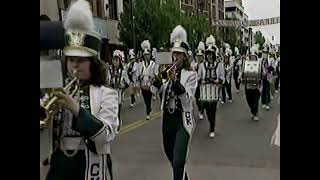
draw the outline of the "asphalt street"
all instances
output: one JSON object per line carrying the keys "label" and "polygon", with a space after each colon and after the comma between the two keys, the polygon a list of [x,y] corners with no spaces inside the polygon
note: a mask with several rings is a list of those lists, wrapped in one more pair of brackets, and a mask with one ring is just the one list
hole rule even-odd
{"label": "asphalt street", "polygon": [[[191,179],[200,180],[275,180],[280,179],[280,148],[270,145],[271,137],[277,122],[276,117],[280,111],[280,107],[276,100],[277,95],[271,105],[271,109],[267,111],[260,106],[260,122],[255,122],[251,120],[249,110],[245,100],[244,92],[242,90],[239,95],[233,92],[234,98],[234,102],[225,104],[219,104],[217,112],[216,132],[217,136],[213,139],[208,138],[209,123],[206,119],[201,121],[196,118],[196,128],[193,135],[186,169]],[[172,179],[172,171],[164,153],[162,144],[161,127],[161,121],[159,107],[160,102],[157,100],[153,102],[153,114],[150,121],[145,121],[145,109],[142,97],[139,96],[136,105],[132,108],[129,107],[130,101],[125,99],[124,107],[121,112],[121,114],[124,124],[120,133],[112,144],[112,153],[114,174],[115,180],[157,180]],[[45,130],[40,133],[41,150],[40,159],[43,160],[48,154],[48,144],[47,131]],[[41,179],[44,179],[47,168],[45,167],[40,169],[40,173]]]}

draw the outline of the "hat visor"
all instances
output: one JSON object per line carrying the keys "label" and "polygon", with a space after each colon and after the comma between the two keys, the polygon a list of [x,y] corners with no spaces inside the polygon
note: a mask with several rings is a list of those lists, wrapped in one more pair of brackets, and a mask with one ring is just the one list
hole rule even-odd
{"label": "hat visor", "polygon": [[187,55],[189,55],[186,50],[187,49],[185,49],[181,47],[172,47],[171,50],[171,52],[182,52],[186,54]]}
{"label": "hat visor", "polygon": [[80,57],[91,57],[95,56],[95,54],[90,52],[86,50],[81,48],[81,49],[72,48],[68,48],[64,50],[64,54],[65,56]]}

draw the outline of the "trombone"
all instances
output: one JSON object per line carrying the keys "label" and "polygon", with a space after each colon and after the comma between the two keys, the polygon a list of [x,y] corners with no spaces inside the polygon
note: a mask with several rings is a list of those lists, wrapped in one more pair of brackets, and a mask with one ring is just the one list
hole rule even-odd
{"label": "trombone", "polygon": [[[40,113],[42,110],[45,114],[44,118],[40,116],[40,125],[47,125],[48,120],[50,120],[57,111],[52,109],[53,106],[52,106],[57,100],[58,99],[57,96],[53,96],[54,92],[61,91],[61,90],[57,89],[51,88],[48,93],[47,98],[41,100],[40,107]],[[62,91],[69,94],[72,96],[76,95],[75,94],[79,89],[79,78],[76,76],[74,76],[68,84],[62,89]],[[75,70],[72,75],[76,75],[77,71]]]}

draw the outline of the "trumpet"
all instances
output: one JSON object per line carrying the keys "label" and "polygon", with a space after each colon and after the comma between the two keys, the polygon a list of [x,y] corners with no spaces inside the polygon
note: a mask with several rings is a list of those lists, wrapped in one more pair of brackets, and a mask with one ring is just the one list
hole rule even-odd
{"label": "trumpet", "polygon": [[[60,90],[58,90],[53,88],[50,88],[46,99],[40,101],[40,111],[44,112],[44,116],[42,118],[40,114],[40,126],[42,125],[46,125],[48,121],[49,120],[50,120],[57,111],[52,109],[52,105],[57,101],[58,97],[53,95],[55,91],[56,92]],[[63,91],[71,95],[72,96],[76,95],[75,94],[79,89],[79,78],[76,76],[74,76],[71,80],[62,90]],[[76,69],[73,73],[74,75],[77,73]]]}
{"label": "trumpet", "polygon": [[[177,64],[176,62],[173,64],[168,68],[168,67],[163,70],[162,72],[162,73],[161,73],[160,73],[162,81],[162,83],[166,82],[168,80],[168,74],[172,69],[176,70]],[[166,78],[162,76],[163,75],[161,74],[165,72],[167,75],[167,77]]]}

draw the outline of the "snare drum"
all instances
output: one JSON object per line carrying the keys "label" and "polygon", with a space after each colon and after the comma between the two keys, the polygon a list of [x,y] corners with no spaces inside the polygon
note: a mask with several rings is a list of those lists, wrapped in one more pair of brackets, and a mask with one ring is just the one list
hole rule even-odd
{"label": "snare drum", "polygon": [[215,84],[204,84],[200,85],[200,101],[206,101],[204,102],[213,101],[217,101],[219,97],[219,86]]}

